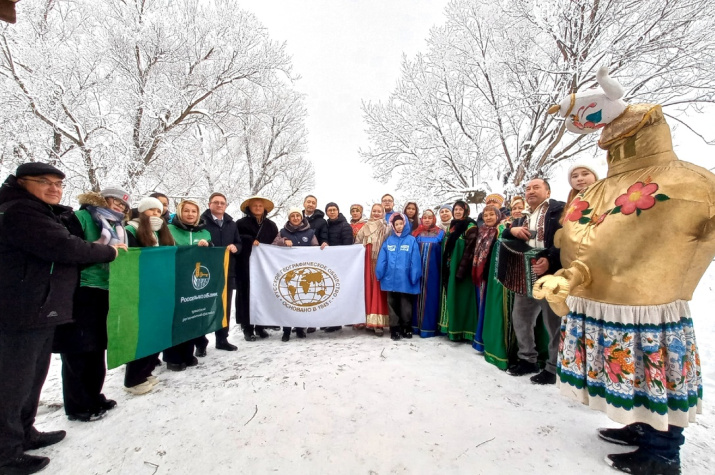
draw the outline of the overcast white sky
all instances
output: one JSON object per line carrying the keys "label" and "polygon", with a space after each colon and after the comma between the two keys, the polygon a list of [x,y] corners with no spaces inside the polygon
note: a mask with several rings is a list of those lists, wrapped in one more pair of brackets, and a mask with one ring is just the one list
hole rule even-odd
{"label": "overcast white sky", "polygon": [[[307,95],[306,103],[309,116],[307,120],[309,150],[307,155],[316,166],[315,191],[321,210],[328,201],[336,201],[346,216],[349,205],[354,202],[366,204],[388,192],[399,194],[391,185],[382,185],[373,180],[370,167],[359,160],[358,149],[369,145],[360,107],[362,100],[378,101],[387,99],[400,75],[400,67],[403,53],[411,58],[420,51],[426,51],[426,41],[431,27],[445,22],[443,12],[449,0],[240,0],[239,4],[245,9],[253,12],[268,29],[272,39],[287,42],[288,53],[293,57],[294,72],[303,76],[295,87]],[[707,168],[715,167],[715,147],[709,147],[683,128],[675,127],[674,148],[679,157]],[[564,171],[562,181],[558,171],[552,181],[553,198],[565,199],[569,189]],[[715,139],[715,109],[701,117],[699,131]],[[598,152],[595,167],[606,175],[605,152]]]}
{"label": "overcast white sky", "polygon": [[368,145],[361,110],[361,100],[385,100],[394,88],[399,77],[402,53],[412,56],[427,49],[425,41],[431,27],[444,22],[443,11],[449,1],[443,0],[240,0],[241,7],[253,12],[268,29],[273,40],[287,41],[288,52],[292,56],[295,73],[302,75],[295,88],[307,95],[306,103],[309,116],[307,120],[309,151],[307,155],[315,165],[315,191],[321,210],[328,201],[336,201],[346,216],[350,204],[356,202],[365,204],[387,192],[395,192],[387,185],[382,185],[373,180],[370,167],[359,160],[358,149]]}

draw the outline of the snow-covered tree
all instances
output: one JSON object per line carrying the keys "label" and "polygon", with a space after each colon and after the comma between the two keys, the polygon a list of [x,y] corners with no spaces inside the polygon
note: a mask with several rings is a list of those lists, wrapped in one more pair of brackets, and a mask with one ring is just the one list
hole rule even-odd
{"label": "snow-covered tree", "polygon": [[[412,60],[404,59],[401,79],[387,102],[362,105],[372,146],[360,152],[365,160],[373,165],[376,177],[389,178],[389,173],[398,169],[407,177],[420,177],[416,191],[428,189],[447,199],[459,195],[459,190],[500,188],[508,192],[521,187],[530,177],[548,176],[555,165],[581,154],[594,154],[595,138],[564,134],[563,122],[545,113],[549,106],[572,92],[595,85],[595,71],[604,64],[628,89],[625,100],[660,103],[673,121],[698,129],[683,116],[715,99],[715,77],[712,73],[712,59],[715,55],[714,18],[702,12],[715,11],[715,0],[645,0],[639,3],[625,0],[453,0],[446,9],[446,23],[431,30],[427,51]],[[423,185],[431,178],[436,183],[430,188]]]}
{"label": "snow-covered tree", "polygon": [[[73,191],[119,183],[135,194],[158,190],[177,196],[203,196],[217,188],[245,196],[256,191],[243,175],[251,162],[244,149],[230,146],[231,138],[240,136],[238,117],[250,120],[254,110],[243,109],[257,96],[287,101],[293,123],[292,139],[303,146],[292,148],[278,159],[266,164],[278,189],[288,189],[291,180],[273,169],[303,160],[305,131],[303,125],[305,114],[301,97],[292,92],[291,83],[294,79],[285,45],[273,42],[257,19],[228,0],[26,0],[17,26],[0,25],[0,99],[3,103],[0,120],[3,145],[1,160],[5,170],[26,160],[45,160],[56,164],[68,173],[68,181]],[[310,167],[304,164],[299,169],[310,175]]]}

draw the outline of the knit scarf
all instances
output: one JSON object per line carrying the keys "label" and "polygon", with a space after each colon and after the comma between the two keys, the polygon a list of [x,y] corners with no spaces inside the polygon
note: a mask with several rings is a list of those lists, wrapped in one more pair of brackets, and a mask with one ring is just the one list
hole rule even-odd
{"label": "knit scarf", "polygon": [[90,214],[93,221],[100,229],[100,238],[95,242],[106,245],[127,244],[127,238],[125,230],[122,224],[124,218],[123,214],[107,208],[99,207],[89,205],[85,208]]}

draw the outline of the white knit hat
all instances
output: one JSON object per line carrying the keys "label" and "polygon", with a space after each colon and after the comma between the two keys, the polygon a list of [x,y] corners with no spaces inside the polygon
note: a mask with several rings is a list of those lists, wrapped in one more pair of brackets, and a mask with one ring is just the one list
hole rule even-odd
{"label": "white knit hat", "polygon": [[163,204],[157,198],[149,197],[145,197],[139,202],[138,209],[139,212],[142,213],[150,209],[157,209],[163,212]]}
{"label": "white knit hat", "polygon": [[568,171],[567,178],[570,184],[571,175],[573,171],[579,168],[588,169],[595,177],[597,181],[599,178],[598,174],[595,169],[591,166],[583,163],[576,163],[571,166]]}
{"label": "white knit hat", "polygon": [[290,217],[291,214],[296,213],[302,215],[302,209],[299,207],[295,206],[288,208],[288,212],[287,216]]}

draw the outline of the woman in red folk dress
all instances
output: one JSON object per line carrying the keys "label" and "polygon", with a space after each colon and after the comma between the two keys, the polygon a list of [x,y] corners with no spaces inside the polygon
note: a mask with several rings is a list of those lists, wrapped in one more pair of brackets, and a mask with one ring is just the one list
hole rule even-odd
{"label": "woman in red folk dress", "polygon": [[381,204],[373,204],[369,219],[356,235],[356,243],[365,245],[365,287],[366,327],[374,330],[376,336],[383,336],[384,328],[389,326],[389,315],[387,301],[387,294],[381,290],[379,282],[375,275],[375,268],[379,251],[385,238],[389,235],[389,226],[384,218],[384,209]]}

